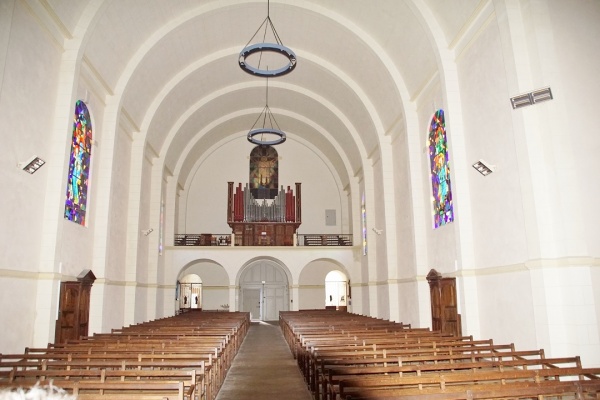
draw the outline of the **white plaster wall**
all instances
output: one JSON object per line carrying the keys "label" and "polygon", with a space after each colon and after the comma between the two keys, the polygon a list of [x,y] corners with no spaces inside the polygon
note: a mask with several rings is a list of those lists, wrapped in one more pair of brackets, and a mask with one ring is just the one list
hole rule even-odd
{"label": "white plaster wall", "polygon": [[0,352],[22,351],[33,343],[33,326],[36,316],[37,279],[44,212],[45,194],[48,164],[31,176],[16,165],[37,155],[49,163],[57,161],[49,158],[50,138],[49,129],[53,126],[54,108],[47,105],[55,102],[57,90],[57,79],[60,63],[61,49],[31,15],[23,2],[9,1],[0,3],[0,74],[0,122],[2,141],[0,148],[0,185],[3,189],[0,198],[0,218],[3,227],[0,231],[0,240],[4,245],[0,257],[0,298],[2,306],[0,310],[0,320],[4,329],[0,339]]}
{"label": "white plaster wall", "polygon": [[[512,120],[512,108],[510,104],[498,27],[495,23],[490,23],[461,55],[458,61],[458,67],[466,142],[467,165],[482,159],[496,166],[496,171],[485,177],[469,166],[469,184],[471,196],[475,265],[466,267],[478,269],[519,263],[527,259],[527,244],[523,212],[520,175],[521,171],[516,153]],[[459,222],[461,209],[455,209]]]}
{"label": "white plaster wall", "polygon": [[[374,174],[373,173],[375,194],[374,199],[376,203],[374,207],[375,214],[370,216],[369,231],[368,233],[370,241],[370,250],[376,252],[376,261],[377,281],[383,283],[387,281],[388,277],[388,267],[385,235],[388,233],[385,231],[386,221],[385,208],[383,192],[384,188],[381,158],[380,158],[373,164]],[[382,230],[382,234],[376,234],[373,228]]]}
{"label": "white plaster wall", "polygon": [[[406,324],[411,324],[413,328],[431,327],[431,315],[429,301],[429,297],[426,298],[427,301],[419,302],[419,295],[416,281],[410,281],[398,283],[400,303],[398,308],[399,310],[400,320],[396,322],[402,322]],[[428,320],[422,321],[420,317],[420,310],[425,309],[425,313],[429,318]]]}
{"label": "white plaster wall", "polygon": [[[394,166],[394,177],[397,190],[395,196],[397,232],[398,262],[398,277],[402,278],[411,277],[416,274],[414,224],[412,203],[410,187],[411,187],[410,174],[408,159],[406,152],[408,145],[405,133],[397,137],[392,143],[392,150]],[[406,296],[402,293],[401,297]]]}
{"label": "white plaster wall", "polygon": [[[148,265],[149,257],[154,257],[156,253],[156,249],[151,245],[156,242],[154,240],[159,233],[158,228],[150,225],[150,213],[158,213],[160,210],[151,209],[151,195],[152,161],[148,157],[144,157],[141,178],[141,186],[139,208],[140,218],[139,225],[140,231],[134,233],[138,236],[138,244],[136,276],[137,282],[155,283],[156,277],[149,275],[149,270]],[[153,228],[152,236],[142,234],[141,230]]]}
{"label": "white plaster wall", "polygon": [[126,265],[125,265],[127,246],[127,217],[129,189],[130,184],[129,177],[132,141],[128,134],[120,127],[116,133],[114,157],[112,157],[113,167],[113,175],[111,181],[111,192],[109,222],[109,236],[107,242],[106,256],[105,277],[117,281],[126,281]]}
{"label": "white plaster wall", "polygon": [[572,138],[572,148],[579,167],[577,174],[581,191],[580,199],[582,208],[587,240],[586,246],[591,256],[598,258],[600,254],[600,241],[597,234],[597,228],[600,224],[600,213],[595,212],[600,194],[600,187],[597,183],[597,171],[600,164],[600,135],[592,133],[597,107],[597,95],[600,91],[600,79],[598,79],[598,67],[600,63],[600,52],[594,50],[597,46],[600,35],[600,1],[580,1],[575,8],[569,2],[555,1],[549,3],[550,16],[554,32],[554,44],[559,55],[557,60],[562,79],[561,90],[554,94],[558,97],[567,98],[566,107],[569,117],[567,135]]}
{"label": "white plaster wall", "polygon": [[536,310],[536,337],[539,348],[545,348],[547,356],[558,357],[573,355],[580,355],[585,366],[600,366],[600,351],[596,317],[596,306],[593,286],[597,281],[597,277],[588,266],[571,265],[566,267],[554,267],[535,268],[531,270],[532,290],[532,295]]}
{"label": "white plaster wall", "polygon": [[[533,349],[537,348],[534,320],[534,304],[532,296],[532,282],[528,271],[523,269],[512,271],[486,274],[477,277],[477,282],[479,297],[479,306],[481,310],[485,310],[480,317],[481,321],[481,338],[493,338],[496,343],[515,343],[516,349]],[[467,335],[472,332],[462,332]],[[507,291],[511,295],[506,295]]]}
{"label": "white plaster wall", "polygon": [[[368,226],[369,230],[367,233],[370,241],[370,251],[376,251],[375,264],[377,287],[377,305],[378,313],[377,317],[387,319],[390,317],[390,299],[388,283],[389,274],[387,268],[398,268],[395,266],[388,266],[386,234],[386,219],[384,199],[384,181],[381,158],[377,156],[378,157],[373,164],[374,194],[375,207],[373,209],[375,211],[371,217],[371,222]],[[376,233],[373,228],[382,230],[381,234]],[[388,144],[382,144],[384,147]]]}
{"label": "white plaster wall", "polygon": [[[3,67],[4,76],[0,83],[0,122],[2,141],[0,148],[0,186],[9,190],[3,190],[0,202],[0,219],[5,229],[0,230],[0,242],[12,244],[5,246],[0,254],[0,269],[27,271],[37,271],[43,219],[47,171],[47,165],[31,176],[17,167],[17,163],[29,160],[35,154],[50,163],[48,151],[50,146],[48,129],[52,126],[54,109],[47,105],[55,103],[61,50],[31,16],[22,2],[15,2],[13,23],[8,24],[9,32],[3,26],[2,33],[2,42],[6,47],[0,49],[4,56],[5,63]],[[21,44],[28,43],[27,47]]]}
{"label": "white plaster wall", "polygon": [[[125,313],[123,305],[125,302],[125,288],[122,283],[114,282],[106,282],[104,289],[103,307],[104,311],[102,315],[102,330],[109,333],[111,328],[119,328],[124,325]],[[97,281],[92,288],[92,293],[96,290],[99,283]]]}
{"label": "white plaster wall", "polygon": [[299,309],[325,309],[325,279],[328,273],[334,270],[342,271],[348,277],[349,273],[344,269],[335,263],[327,260],[318,260],[309,263],[302,269],[298,283],[299,287]]}
{"label": "white plaster wall", "polygon": [[0,290],[0,319],[4,328],[0,340],[0,353],[13,353],[17,351],[23,352],[25,348],[33,343],[33,317],[36,311],[35,293],[37,292],[36,282],[30,274],[25,274],[22,276],[16,276],[12,277],[5,275],[0,277],[2,284],[2,290]]}
{"label": "white plaster wall", "polygon": [[[176,233],[207,233],[220,234],[230,233],[231,229],[227,224],[227,181],[233,181],[235,187],[240,183],[244,186],[248,182],[249,156],[254,146],[243,137],[226,143],[218,148],[205,159],[194,174],[189,189],[183,193],[185,206],[178,209],[184,222]],[[279,186],[290,187],[295,192],[295,182],[302,183],[302,222],[298,233],[350,233],[341,231],[341,218],[342,206],[347,200],[342,188],[338,186],[334,176],[317,154],[300,143],[288,139],[285,143],[276,147],[280,158],[279,165]],[[336,226],[325,226],[325,209],[336,209]]]}

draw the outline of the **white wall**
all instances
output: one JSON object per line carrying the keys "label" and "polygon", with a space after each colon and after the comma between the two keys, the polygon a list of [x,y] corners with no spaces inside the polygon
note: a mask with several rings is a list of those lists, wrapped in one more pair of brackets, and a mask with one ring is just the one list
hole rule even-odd
{"label": "white wall", "polygon": [[343,270],[334,262],[326,260],[318,260],[310,263],[303,268],[298,282],[299,290],[299,304],[298,309],[324,309],[326,300],[325,285],[325,279],[328,273],[334,270],[342,271],[347,276],[347,272]]}
{"label": "white wall", "polygon": [[569,117],[567,131],[563,133],[572,139],[574,156],[578,165],[577,172],[579,187],[581,191],[580,204],[584,220],[580,222],[586,229],[586,246],[590,256],[598,257],[600,253],[600,240],[597,240],[597,228],[600,224],[600,213],[594,211],[597,207],[597,201],[600,197],[600,187],[597,183],[598,157],[600,150],[600,135],[593,134],[594,119],[597,112],[597,95],[600,91],[600,79],[598,79],[598,65],[600,65],[600,53],[592,50],[597,46],[597,40],[600,34],[600,1],[585,1],[577,2],[577,7],[561,1],[553,1],[549,7],[550,17],[555,30],[553,38],[558,55],[556,68],[560,71],[562,82],[559,91],[554,94],[558,97],[570,99],[565,104]]}
{"label": "white wall", "polygon": [[[181,215],[178,233],[205,233],[222,234],[231,233],[231,229],[227,224],[227,181],[234,182],[234,188],[241,182],[243,188],[248,181],[249,155],[254,146],[243,137],[229,142],[217,149],[205,159],[194,174],[189,187],[182,195],[185,205],[178,208]],[[301,182],[302,210],[302,223],[299,228],[299,233],[344,233],[341,228],[342,212],[347,212],[346,196],[342,188],[338,186],[335,177],[318,154],[301,144],[292,140],[288,140],[281,145],[275,147],[279,155],[279,186],[290,187],[295,192],[295,182]],[[328,209],[336,210],[336,226],[325,226],[325,211]]]}
{"label": "white wall", "polygon": [[0,320],[4,326],[15,327],[3,334],[0,343],[0,352],[21,351],[33,342],[33,323],[35,319],[37,272],[40,267],[40,251],[48,170],[48,164],[31,176],[16,166],[36,154],[48,163],[56,161],[50,158],[50,130],[53,125],[53,107],[47,107],[55,102],[57,90],[57,75],[60,63],[61,50],[42,27],[38,25],[23,2],[10,1],[0,4],[0,63],[0,125],[2,132],[2,145],[0,149],[0,187],[4,188],[0,202],[0,219],[5,229],[0,229],[0,241],[5,244],[0,255],[0,280],[2,284],[2,304],[7,306],[0,307]]}

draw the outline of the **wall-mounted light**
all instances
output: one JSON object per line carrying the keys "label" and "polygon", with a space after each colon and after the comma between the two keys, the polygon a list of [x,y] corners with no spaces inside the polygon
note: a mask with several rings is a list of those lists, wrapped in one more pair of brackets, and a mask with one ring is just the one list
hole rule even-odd
{"label": "wall-mounted light", "polygon": [[552,91],[549,87],[544,88],[527,93],[515,96],[510,99],[511,103],[513,109],[515,109],[535,104],[541,102],[551,100],[553,99]]}
{"label": "wall-mounted light", "polygon": [[480,159],[472,165],[476,170],[484,176],[486,176],[490,174],[495,171],[495,166],[488,163]]}
{"label": "wall-mounted light", "polygon": [[45,161],[40,158],[36,156],[32,156],[28,161],[17,163],[18,167],[31,174],[35,173],[35,172],[45,164]]}
{"label": "wall-mounted light", "polygon": [[153,232],[153,228],[148,228],[150,229],[141,230],[141,233],[145,235],[143,236],[148,236],[149,234]]}

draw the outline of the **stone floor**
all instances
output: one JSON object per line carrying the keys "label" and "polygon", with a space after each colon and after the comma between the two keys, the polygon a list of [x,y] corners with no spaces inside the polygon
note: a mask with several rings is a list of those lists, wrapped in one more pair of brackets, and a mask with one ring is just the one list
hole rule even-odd
{"label": "stone floor", "polygon": [[276,322],[252,322],[250,329],[235,359],[217,396],[216,400],[263,399],[312,400],[312,396],[305,383],[301,373],[285,341],[280,328]]}

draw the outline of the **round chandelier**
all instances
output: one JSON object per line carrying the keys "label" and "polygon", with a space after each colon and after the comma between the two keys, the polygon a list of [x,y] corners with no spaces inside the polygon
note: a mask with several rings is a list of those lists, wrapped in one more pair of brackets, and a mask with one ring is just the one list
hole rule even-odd
{"label": "round chandelier", "polygon": [[[287,74],[293,70],[296,66],[297,61],[295,53],[289,48],[284,46],[278,34],[270,17],[270,5],[268,0],[267,16],[246,45],[239,54],[239,66],[246,72],[253,75],[263,77],[277,77]],[[264,68],[261,64],[263,57],[267,53],[281,55],[287,58],[287,63],[281,67],[273,69]],[[261,43],[250,44],[262,28],[264,28],[263,39]],[[275,43],[265,42],[268,27],[271,29],[271,34],[274,39]],[[248,58],[255,62],[255,65],[250,64]],[[258,60],[253,59],[258,58]]]}
{"label": "round chandelier", "polygon": [[[261,112],[247,135],[247,140],[253,144],[265,146],[276,145],[283,143],[286,139],[286,135],[279,127],[272,112],[271,111],[268,104],[268,79],[267,77],[266,94],[266,102],[265,106]],[[257,127],[257,125],[262,119],[262,126]]]}

